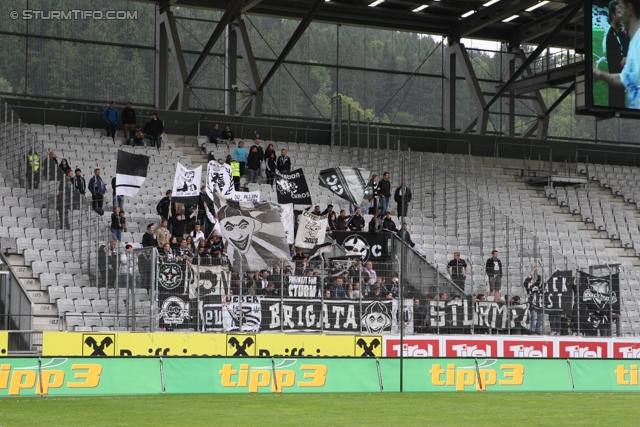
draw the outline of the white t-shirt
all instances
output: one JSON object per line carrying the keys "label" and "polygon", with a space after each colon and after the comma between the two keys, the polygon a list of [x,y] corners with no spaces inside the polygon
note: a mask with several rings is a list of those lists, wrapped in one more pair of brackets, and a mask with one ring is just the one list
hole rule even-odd
{"label": "white t-shirt", "polygon": [[628,108],[636,109],[640,109],[640,32],[634,35],[629,44],[627,60],[620,76],[623,84],[627,92]]}

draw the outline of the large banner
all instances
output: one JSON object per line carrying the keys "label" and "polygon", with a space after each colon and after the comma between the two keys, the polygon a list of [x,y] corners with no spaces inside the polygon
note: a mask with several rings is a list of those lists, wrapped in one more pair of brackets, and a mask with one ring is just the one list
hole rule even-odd
{"label": "large banner", "polygon": [[238,268],[242,265],[244,270],[258,270],[271,268],[279,262],[290,262],[289,247],[287,243],[283,225],[276,209],[272,207],[270,203],[236,202],[228,199],[218,193],[215,198],[214,204],[216,212],[226,244],[227,254],[234,266]]}
{"label": "large banner", "polygon": [[363,263],[369,259],[376,261],[382,261],[391,255],[389,251],[390,245],[391,235],[384,233],[368,233],[362,232],[356,233],[348,231],[333,231],[332,235],[336,242],[342,246],[348,254],[359,254]]}
{"label": "large banner", "polygon": [[276,178],[277,199],[279,204],[297,204],[310,205],[312,202],[311,196],[303,170],[300,168],[287,173],[277,173]]}
{"label": "large banner", "polygon": [[172,201],[188,204],[197,204],[200,196],[200,187],[202,170],[202,166],[200,166],[195,169],[189,170],[179,162],[177,162],[176,169],[172,191]]}
{"label": "large banner", "polygon": [[[393,300],[372,301],[332,300],[309,299],[289,298],[263,298],[251,296],[240,297],[236,296],[209,296],[200,301],[201,332],[241,331],[250,332],[306,331],[321,332],[361,332],[371,334],[393,333],[392,325],[397,330],[398,307]],[[412,314],[411,304],[405,307],[405,325],[409,325]]]}
{"label": "large banner", "polygon": [[309,249],[313,249],[316,245],[320,245],[324,243],[328,219],[328,215],[316,215],[307,211],[302,211],[294,246]]}
{"label": "large banner", "polygon": [[426,319],[426,326],[435,329],[442,328],[446,330],[450,328],[452,332],[470,332],[472,325],[478,333],[492,329],[496,330],[517,329],[529,330],[529,306],[525,304],[508,306],[504,303],[488,302],[472,302],[466,300],[438,301],[428,301]]}

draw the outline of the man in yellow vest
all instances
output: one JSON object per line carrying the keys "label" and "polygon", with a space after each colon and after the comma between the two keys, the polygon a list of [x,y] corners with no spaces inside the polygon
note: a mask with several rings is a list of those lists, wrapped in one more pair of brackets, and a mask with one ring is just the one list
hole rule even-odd
{"label": "man in yellow vest", "polygon": [[38,189],[39,185],[40,161],[40,157],[34,147],[29,153],[27,160],[27,167],[26,176],[29,187],[33,187],[33,189]]}
{"label": "man in yellow vest", "polygon": [[233,178],[235,191],[239,191],[240,179],[241,174],[240,171],[240,163],[235,159],[231,159],[229,162],[230,165],[232,170],[232,176]]}

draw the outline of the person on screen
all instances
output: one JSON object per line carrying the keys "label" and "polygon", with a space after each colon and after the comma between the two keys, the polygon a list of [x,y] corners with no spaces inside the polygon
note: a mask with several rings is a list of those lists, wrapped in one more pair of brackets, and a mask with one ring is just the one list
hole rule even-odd
{"label": "person on screen", "polygon": [[[614,0],[609,3],[609,12],[608,21],[611,25],[606,36],[606,55],[609,73],[614,74],[621,73],[626,61],[627,53],[629,45],[629,36],[622,23],[623,8],[618,0]],[[625,92],[624,87],[618,86],[611,86],[609,89],[609,101],[608,106],[625,108]]]}
{"label": "person on screen", "polygon": [[596,67],[594,67],[593,74],[594,79],[598,79],[603,80],[608,83],[610,88],[615,87],[620,87],[626,89],[627,93],[628,108],[636,109],[640,109],[640,37],[637,33],[640,26],[640,0],[619,0],[619,5],[622,10],[622,15],[620,19],[630,39],[627,57],[624,65],[622,69],[619,73],[614,73],[601,71]]}

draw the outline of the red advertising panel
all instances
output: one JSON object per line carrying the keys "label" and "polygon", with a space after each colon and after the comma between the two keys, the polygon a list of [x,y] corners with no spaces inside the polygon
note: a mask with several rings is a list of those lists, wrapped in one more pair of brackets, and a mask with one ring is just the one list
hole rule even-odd
{"label": "red advertising panel", "polygon": [[554,355],[554,350],[553,341],[530,340],[522,339],[505,339],[502,343],[503,347],[503,351],[502,355],[505,357],[524,358],[552,358]]}
{"label": "red advertising panel", "polygon": [[386,339],[386,351],[385,355],[388,357],[400,357],[401,355],[405,357],[440,357],[440,340],[436,339],[404,339],[402,346],[402,355],[401,350],[400,339]]}
{"label": "red advertising panel", "polygon": [[445,357],[498,357],[498,340],[496,339],[477,340],[471,339],[446,339],[446,350]]}
{"label": "red advertising panel", "polygon": [[572,341],[569,340],[565,341],[559,341],[559,357],[564,358],[609,358],[608,349],[608,343],[601,341]]}
{"label": "red advertising panel", "polygon": [[636,359],[640,359],[640,342],[623,342],[613,341],[613,358]]}

